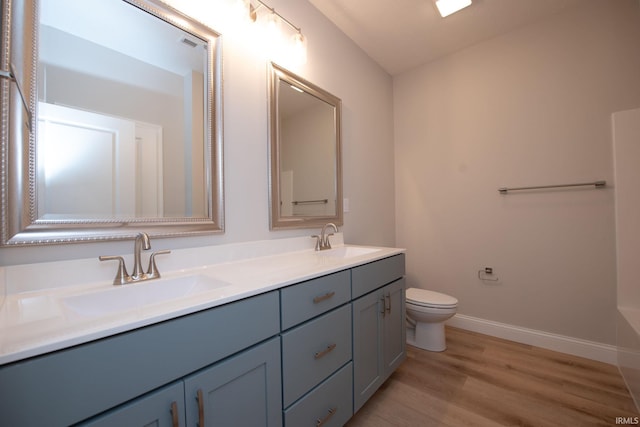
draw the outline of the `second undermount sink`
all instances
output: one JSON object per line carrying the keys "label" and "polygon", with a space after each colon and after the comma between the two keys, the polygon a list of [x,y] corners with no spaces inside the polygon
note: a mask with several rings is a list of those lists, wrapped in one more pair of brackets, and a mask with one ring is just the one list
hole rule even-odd
{"label": "second undermount sink", "polygon": [[345,246],[341,247],[338,247],[331,249],[318,252],[320,255],[325,256],[336,258],[350,258],[363,255],[370,254],[376,252],[380,250],[380,248],[371,247],[351,246]]}
{"label": "second undermount sink", "polygon": [[197,274],[193,275],[162,279],[111,287],[100,291],[67,297],[62,300],[65,307],[76,314],[93,317],[138,309],[175,300],[192,297],[209,291],[229,286],[229,284],[204,275]]}

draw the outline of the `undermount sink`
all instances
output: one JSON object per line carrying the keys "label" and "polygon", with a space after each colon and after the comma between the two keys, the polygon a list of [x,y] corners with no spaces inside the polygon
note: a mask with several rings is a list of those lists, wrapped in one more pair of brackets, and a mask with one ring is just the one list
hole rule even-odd
{"label": "undermount sink", "polygon": [[202,275],[191,275],[172,278],[162,279],[111,287],[107,289],[85,294],[67,297],[62,300],[65,307],[75,313],[85,316],[100,316],[142,308],[153,305],[195,296],[213,290],[228,286],[228,283]]}
{"label": "undermount sink", "polygon": [[355,257],[372,253],[376,252],[380,250],[379,248],[364,247],[356,246],[342,246],[344,247],[339,247],[328,250],[320,251],[319,254],[325,256],[336,258],[348,258]]}

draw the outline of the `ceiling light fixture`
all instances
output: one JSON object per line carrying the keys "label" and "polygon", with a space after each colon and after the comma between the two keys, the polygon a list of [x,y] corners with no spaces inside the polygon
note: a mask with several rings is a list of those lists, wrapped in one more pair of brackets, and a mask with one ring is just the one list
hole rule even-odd
{"label": "ceiling light fixture", "polygon": [[436,5],[440,14],[443,18],[471,5],[473,0],[436,0]]}

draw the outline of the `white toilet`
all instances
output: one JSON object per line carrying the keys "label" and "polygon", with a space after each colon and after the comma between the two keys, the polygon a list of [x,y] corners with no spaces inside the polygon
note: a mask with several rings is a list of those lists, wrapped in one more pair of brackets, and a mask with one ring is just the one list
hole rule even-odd
{"label": "white toilet", "polygon": [[408,325],[407,338],[407,342],[412,345],[430,351],[444,351],[446,348],[444,322],[455,314],[457,310],[458,300],[448,295],[432,291],[415,288],[408,288],[406,291],[406,312]]}

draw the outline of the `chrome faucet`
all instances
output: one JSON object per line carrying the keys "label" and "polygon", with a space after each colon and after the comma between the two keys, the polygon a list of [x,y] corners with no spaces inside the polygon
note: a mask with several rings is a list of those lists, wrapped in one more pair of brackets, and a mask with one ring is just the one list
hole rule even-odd
{"label": "chrome faucet", "polygon": [[123,257],[119,256],[100,256],[98,260],[102,261],[115,260],[119,262],[118,269],[113,284],[116,285],[122,285],[130,283],[160,278],[160,274],[155,263],[155,256],[170,253],[170,250],[163,250],[152,253],[149,260],[149,264],[146,274],[142,268],[141,255],[142,250],[148,250],[151,248],[150,239],[147,233],[141,232],[136,235],[134,245],[134,268],[132,276],[128,274]]}
{"label": "chrome faucet", "polygon": [[315,248],[316,251],[332,249],[331,248],[329,237],[335,234],[331,233],[326,235],[326,229],[331,226],[334,230],[334,232],[338,232],[337,226],[333,223],[328,223],[323,226],[320,236],[316,235],[310,236],[313,238],[317,238]]}

